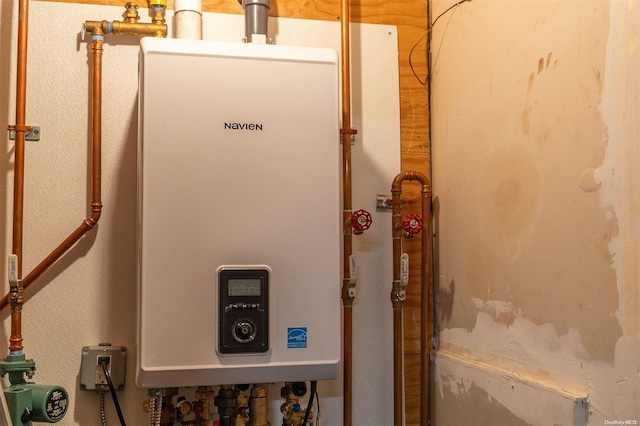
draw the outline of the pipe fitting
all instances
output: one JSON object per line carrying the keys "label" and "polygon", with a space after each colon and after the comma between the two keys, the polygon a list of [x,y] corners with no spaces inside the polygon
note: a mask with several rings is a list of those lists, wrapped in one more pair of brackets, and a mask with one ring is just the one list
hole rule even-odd
{"label": "pipe fitting", "polygon": [[139,19],[138,8],[138,7],[137,3],[133,2],[127,2],[125,5],[125,9],[126,9],[122,16],[124,17],[123,22],[132,23],[137,23]]}
{"label": "pipe fitting", "polygon": [[344,306],[348,307],[352,307],[355,297],[353,290],[356,284],[349,279],[343,279],[343,284],[341,290],[341,298]]}
{"label": "pipe fitting", "polygon": [[245,41],[250,42],[252,41],[254,35],[262,35],[266,37],[268,36],[268,15],[270,8],[270,0],[238,0],[245,12]]}
{"label": "pipe fitting", "polygon": [[266,426],[270,424],[268,420],[268,409],[267,390],[261,384],[255,384],[251,390],[251,396],[249,400],[249,409],[252,426]]}
{"label": "pipe fitting", "polygon": [[151,4],[153,11],[152,23],[147,23],[139,22],[138,5],[134,2],[130,2],[126,3],[122,21],[109,21],[105,20],[99,21],[85,21],[84,26],[84,32],[89,32],[95,35],[96,34],[135,35],[161,37],[166,37],[167,33],[167,27],[165,18],[166,10],[166,0],[151,0]]}
{"label": "pipe fitting", "polygon": [[404,302],[406,298],[406,288],[402,288],[400,280],[394,280],[392,284],[392,289],[390,295],[390,301],[391,299],[393,309],[402,309]]}
{"label": "pipe fitting", "polygon": [[17,288],[11,288],[10,293],[9,300],[12,310],[21,310],[25,300],[24,297],[24,292],[22,284],[22,280],[20,280]]}
{"label": "pipe fitting", "polygon": [[167,0],[151,0],[150,5],[153,11],[152,22],[156,25],[160,25],[160,26],[164,25],[165,28],[164,35],[156,35],[156,37],[162,37],[166,36],[166,23],[165,16],[166,14]]}

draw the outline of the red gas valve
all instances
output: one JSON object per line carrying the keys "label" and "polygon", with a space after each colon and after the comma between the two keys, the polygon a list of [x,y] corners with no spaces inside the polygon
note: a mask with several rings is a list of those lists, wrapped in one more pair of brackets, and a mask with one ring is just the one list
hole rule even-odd
{"label": "red gas valve", "polygon": [[351,224],[354,230],[354,234],[361,234],[371,226],[372,222],[372,218],[370,213],[365,210],[357,210],[352,214],[351,219]]}
{"label": "red gas valve", "polygon": [[403,218],[402,223],[402,228],[406,231],[409,236],[411,236],[420,232],[423,226],[423,221],[420,215],[413,213],[409,213]]}

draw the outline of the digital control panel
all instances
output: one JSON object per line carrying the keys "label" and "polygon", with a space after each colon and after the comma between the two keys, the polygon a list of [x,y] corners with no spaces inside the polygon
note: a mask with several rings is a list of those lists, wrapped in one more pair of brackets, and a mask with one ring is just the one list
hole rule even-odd
{"label": "digital control panel", "polygon": [[218,351],[222,354],[266,353],[269,349],[269,270],[265,268],[233,268],[222,268],[218,271],[219,295],[219,336]]}

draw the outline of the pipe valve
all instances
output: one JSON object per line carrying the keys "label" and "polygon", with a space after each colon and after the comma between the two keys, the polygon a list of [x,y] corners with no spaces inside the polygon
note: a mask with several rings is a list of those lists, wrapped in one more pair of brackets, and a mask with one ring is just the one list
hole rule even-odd
{"label": "pipe valve", "polygon": [[127,2],[125,5],[125,9],[126,9],[122,16],[124,18],[122,22],[133,23],[137,23],[139,19],[138,8],[139,8],[136,2]]}
{"label": "pipe valve", "polygon": [[423,220],[419,214],[413,213],[409,213],[403,218],[402,223],[402,228],[407,232],[407,236],[411,237],[415,234],[419,233],[423,227]]}
{"label": "pipe valve", "polygon": [[353,228],[356,235],[362,234],[365,230],[369,229],[372,223],[372,217],[370,213],[365,210],[360,209],[354,212],[351,217],[351,225]]}

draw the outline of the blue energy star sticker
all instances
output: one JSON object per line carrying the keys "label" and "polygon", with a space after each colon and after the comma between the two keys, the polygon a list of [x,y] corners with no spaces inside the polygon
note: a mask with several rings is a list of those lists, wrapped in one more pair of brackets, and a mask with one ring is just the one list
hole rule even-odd
{"label": "blue energy star sticker", "polygon": [[307,348],[307,327],[289,327],[287,335],[287,348]]}

